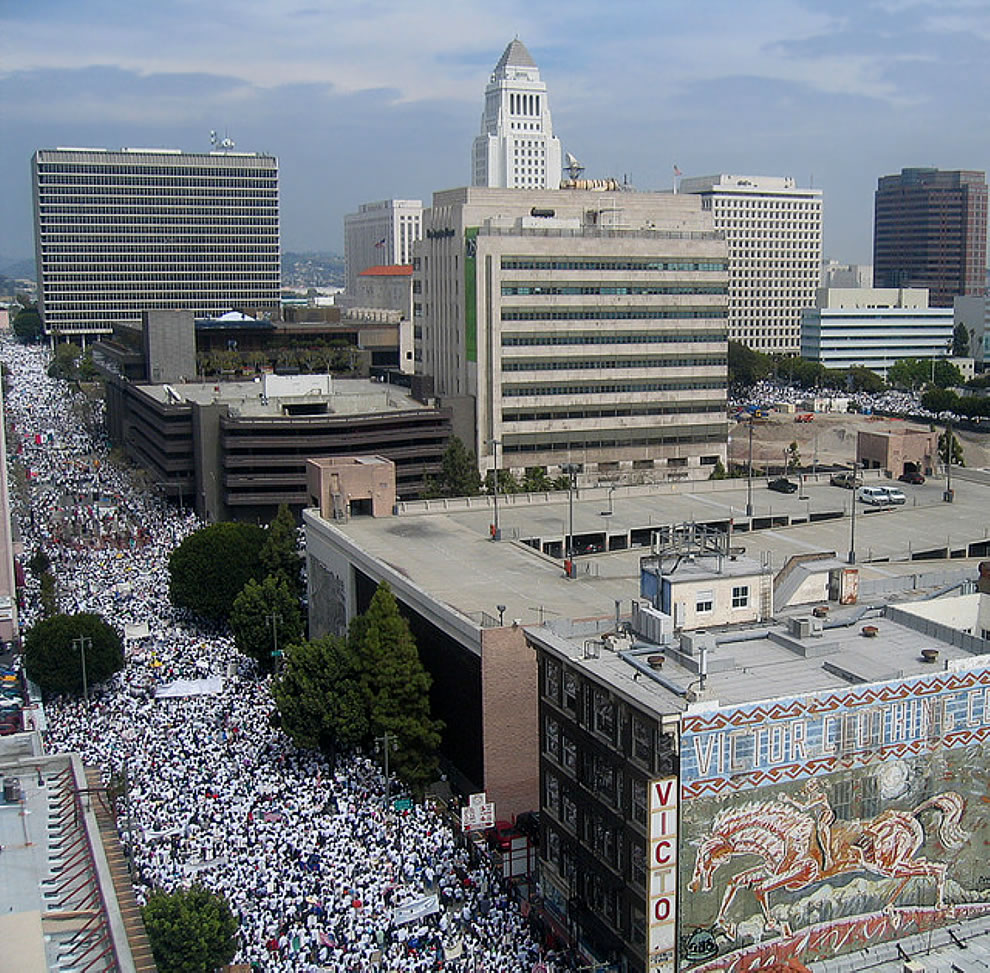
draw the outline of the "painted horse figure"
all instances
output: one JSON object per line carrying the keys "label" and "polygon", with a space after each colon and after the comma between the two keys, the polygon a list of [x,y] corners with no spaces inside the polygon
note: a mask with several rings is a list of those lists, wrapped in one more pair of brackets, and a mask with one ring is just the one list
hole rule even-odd
{"label": "painted horse figure", "polygon": [[[769,907],[769,894],[778,888],[793,892],[840,874],[864,871],[886,878],[932,877],[936,888],[935,908],[943,909],[947,863],[914,857],[924,841],[924,830],[918,816],[931,808],[942,812],[937,835],[947,852],[963,846],[969,836],[960,825],[966,801],[954,792],[942,792],[908,811],[886,810],[872,819],[837,821],[825,795],[816,787],[809,787],[810,801],[801,802],[790,798],[741,805],[723,810],[716,815],[709,834],[700,845],[689,889],[693,892],[712,890],[714,873],[735,856],[756,856],[760,863],[729,877],[714,924],[735,939],[736,927],[725,918],[740,889],[750,888],[759,904],[768,928],[790,935],[788,924],[775,920]],[[886,906],[891,910],[899,888]],[[818,807],[818,815],[809,812]]]}

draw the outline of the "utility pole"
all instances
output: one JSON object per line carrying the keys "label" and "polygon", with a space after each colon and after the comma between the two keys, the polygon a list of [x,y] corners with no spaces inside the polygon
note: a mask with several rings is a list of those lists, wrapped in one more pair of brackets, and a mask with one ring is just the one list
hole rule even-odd
{"label": "utility pole", "polygon": [[579,466],[573,463],[562,464],[561,470],[569,477],[569,525],[567,541],[565,545],[565,573],[570,578],[574,578],[573,547],[573,498]]}
{"label": "utility pole", "polygon": [[80,653],[82,674],[82,680],[84,700],[87,706],[89,702],[86,663],[86,648],[92,649],[92,639],[87,636],[81,636],[72,640],[72,645],[74,649]]}
{"label": "utility pole", "polygon": [[[266,625],[272,630],[273,648],[271,653],[273,660],[277,660],[281,654],[278,645],[277,631],[278,625],[283,620],[280,613],[274,611],[265,615]],[[277,661],[273,665],[277,665]]]}
{"label": "utility pole", "polygon": [[749,443],[747,473],[747,498],[746,513],[747,517],[751,518],[753,514],[752,491],[753,451],[753,430],[754,418],[753,413],[750,413],[749,422],[749,432],[748,439]]}
{"label": "utility pole", "polygon": [[853,486],[852,499],[851,522],[850,548],[848,556],[848,564],[856,564],[855,541],[856,507],[858,490],[857,479],[858,462],[853,462]]}
{"label": "utility pole", "polygon": [[383,753],[385,784],[386,789],[385,794],[386,809],[390,803],[390,784],[389,753],[398,749],[398,744],[394,735],[385,730],[382,736],[375,739],[376,747],[376,751]]}
{"label": "utility pole", "polygon": [[498,505],[498,451],[499,441],[494,438],[488,441],[493,450],[493,518],[494,522],[491,531],[491,541],[500,541],[500,531]]}
{"label": "utility pole", "polygon": [[951,420],[946,422],[945,445],[946,459],[945,458],[946,481],[946,485],[943,497],[944,501],[950,503],[954,502],[954,494],[951,487],[951,468],[953,449],[953,437]]}

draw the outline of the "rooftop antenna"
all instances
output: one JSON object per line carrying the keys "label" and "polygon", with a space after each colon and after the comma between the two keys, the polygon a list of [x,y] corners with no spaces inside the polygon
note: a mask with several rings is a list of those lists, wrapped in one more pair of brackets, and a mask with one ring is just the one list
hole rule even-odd
{"label": "rooftop antenna", "polygon": [[579,179],[585,168],[572,153],[565,152],[566,164],[565,168],[571,180],[575,180]]}
{"label": "rooftop antenna", "polygon": [[210,130],[210,143],[212,148],[215,149],[218,147],[222,150],[229,150],[234,148],[236,143],[225,134],[224,138],[219,140],[218,133],[214,130]]}

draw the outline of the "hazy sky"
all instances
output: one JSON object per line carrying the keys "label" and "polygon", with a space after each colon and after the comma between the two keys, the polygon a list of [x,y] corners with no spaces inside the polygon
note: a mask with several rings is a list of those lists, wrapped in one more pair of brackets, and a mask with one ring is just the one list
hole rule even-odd
{"label": "hazy sky", "polygon": [[0,0],[0,254],[13,258],[33,254],[29,157],[39,147],[71,146],[208,148],[211,128],[235,140],[238,150],[272,152],[280,158],[283,250],[342,249],[342,217],[363,202],[390,197],[430,199],[432,191],[466,184],[488,76],[507,43],[517,34],[528,46],[548,85],[555,132],[594,177],[629,175],[639,189],[668,188],[675,162],[686,176],[722,172],[789,176],[825,191],[825,254],[847,262],[871,261],[873,193],[878,176],[909,166],[985,169],[990,161],[990,0],[635,0],[548,2],[445,0]]}

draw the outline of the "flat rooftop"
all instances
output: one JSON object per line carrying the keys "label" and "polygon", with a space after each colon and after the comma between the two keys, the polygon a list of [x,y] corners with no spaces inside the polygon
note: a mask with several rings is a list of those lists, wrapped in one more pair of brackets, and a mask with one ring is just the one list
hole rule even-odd
{"label": "flat rooftop", "polygon": [[[767,490],[765,479],[753,480],[753,518],[746,518],[746,480],[702,482],[653,487],[583,488],[576,492],[572,506],[576,549],[643,537],[645,543],[622,550],[583,554],[576,558],[577,577],[566,578],[559,553],[570,517],[568,493],[499,496],[500,542],[488,539],[494,512],[489,497],[399,504],[400,515],[386,518],[357,517],[332,525],[355,547],[388,566],[440,602],[478,622],[483,613],[497,621],[501,603],[506,623],[537,624],[559,618],[614,617],[616,600],[628,604],[639,595],[640,558],[649,554],[650,531],[693,521],[735,525],[731,545],[745,548],[745,557],[759,561],[766,554],[775,574],[792,555],[832,551],[845,562],[850,548],[852,491],[829,486],[827,474],[798,494],[782,495]],[[909,498],[906,506],[868,512],[857,504],[855,539],[862,598],[877,597],[871,592],[897,588],[904,577],[958,574],[975,580],[990,526],[990,485],[954,478],[955,503],[942,502],[943,484],[932,480],[920,487],[903,486]],[[911,560],[921,552],[946,552],[949,548],[953,559]],[[945,581],[923,579],[913,587],[936,587]],[[780,522],[782,526],[746,530],[750,525]]]}
{"label": "flat rooftop", "polygon": [[271,388],[266,395],[265,375],[250,381],[213,383],[177,383],[162,385],[140,385],[143,392],[162,404],[197,403],[201,405],[224,404],[239,415],[253,417],[284,417],[284,405],[326,405],[328,415],[350,415],[394,411],[404,411],[426,408],[422,403],[412,398],[406,388],[368,379],[344,379],[318,374],[314,375],[278,376],[278,392]]}

